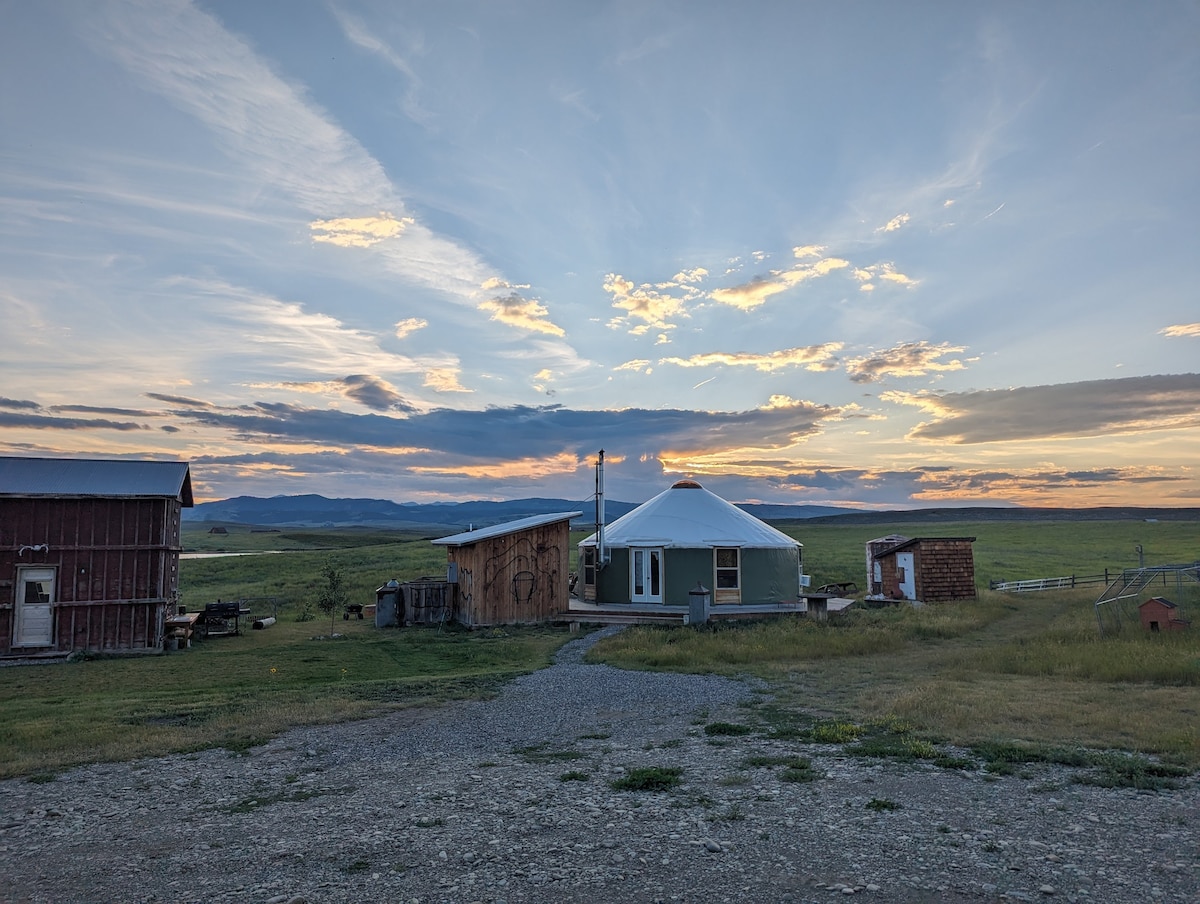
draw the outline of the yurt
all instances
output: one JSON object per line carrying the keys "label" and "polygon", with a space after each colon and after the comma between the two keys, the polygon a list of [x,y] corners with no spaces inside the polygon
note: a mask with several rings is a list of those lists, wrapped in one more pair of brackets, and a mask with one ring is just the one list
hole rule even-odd
{"label": "yurt", "polygon": [[693,480],[679,480],[674,485],[579,543],[580,598],[601,604],[689,605],[688,593],[700,583],[712,590],[712,601],[715,605],[796,603],[800,597],[802,544],[707,490]]}

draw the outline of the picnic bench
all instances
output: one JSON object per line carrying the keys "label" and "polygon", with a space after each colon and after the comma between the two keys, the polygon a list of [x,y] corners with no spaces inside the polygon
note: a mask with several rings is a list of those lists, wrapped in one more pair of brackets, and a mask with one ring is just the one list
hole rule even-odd
{"label": "picnic bench", "polygon": [[201,614],[197,613],[181,613],[165,618],[164,623],[165,637],[172,649],[181,648],[185,649],[190,647],[192,638]]}

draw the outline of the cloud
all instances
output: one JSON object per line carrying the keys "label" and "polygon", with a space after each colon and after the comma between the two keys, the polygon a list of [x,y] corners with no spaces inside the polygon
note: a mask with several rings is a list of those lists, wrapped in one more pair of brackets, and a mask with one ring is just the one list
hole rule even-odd
{"label": "cloud", "polygon": [[316,220],[309,223],[314,242],[322,242],[344,247],[355,247],[366,248],[402,234],[406,228],[416,222],[410,217],[397,218],[382,211],[378,216],[353,218],[340,218],[325,220]]}
{"label": "cloud", "polygon": [[755,277],[750,282],[724,289],[718,289],[711,292],[709,297],[718,302],[743,310],[751,310],[763,304],[772,296],[786,291],[790,286],[782,280]]}
{"label": "cloud", "polygon": [[1193,323],[1189,324],[1181,324],[1169,326],[1159,330],[1160,334],[1165,336],[1174,338],[1181,337],[1200,337],[1200,323]]}
{"label": "cloud", "polygon": [[629,371],[651,373],[651,366],[652,362],[647,359],[633,359],[616,366],[612,369],[615,371]]}
{"label": "cloud", "polygon": [[326,443],[337,447],[362,446],[393,450],[421,449],[433,454],[454,454],[472,461],[516,460],[569,453],[585,455],[618,437],[631,454],[656,454],[670,450],[675,454],[742,448],[785,448],[819,432],[822,422],[840,415],[840,409],[791,399],[750,411],[720,412],[673,409],[572,410],[557,405],[492,407],[479,411],[441,409],[405,416],[351,413],[335,409],[317,409],[281,403],[258,403],[226,409],[195,410],[188,408],[174,412],[175,416],[229,431],[237,438],[261,445]]}
{"label": "cloud", "polygon": [[329,9],[338,21],[347,40],[382,59],[407,78],[407,86],[402,98],[401,105],[407,116],[419,123],[427,123],[433,118],[432,114],[421,106],[417,98],[422,83],[410,63],[387,43],[381,39],[375,30],[337,4],[329,4]]}
{"label": "cloud", "polygon": [[917,286],[920,281],[910,277],[896,270],[893,262],[883,262],[869,266],[857,268],[852,272],[852,277],[862,283],[860,291],[868,292],[873,291],[877,287],[873,284],[873,280],[879,279],[909,288]]}
{"label": "cloud", "polygon": [[0,408],[21,409],[37,410],[41,407],[37,402],[25,400],[16,400],[0,397]]}
{"label": "cloud", "polygon": [[514,284],[502,278],[493,276],[486,279],[481,283],[480,288],[485,291],[508,290],[524,290],[530,288],[530,284]]}
{"label": "cloud", "polygon": [[144,393],[145,397],[164,402],[171,405],[176,405],[189,407],[202,408],[212,407],[211,403],[186,397],[152,392]]}
{"label": "cloud", "polygon": [[396,338],[403,339],[411,334],[428,326],[428,321],[422,318],[417,318],[413,317],[404,319],[396,323],[394,328]]}
{"label": "cloud", "polygon": [[380,378],[372,375],[349,375],[341,381],[344,393],[347,397],[373,410],[382,411],[396,410],[410,412],[416,409],[406,401],[393,386]]}
{"label": "cloud", "polygon": [[694,355],[687,358],[671,357],[660,359],[659,364],[671,364],[683,367],[701,367],[719,365],[750,367],[763,372],[772,372],[793,367],[802,367],[811,371],[826,371],[836,368],[836,353],[844,347],[842,342],[833,342],[819,345],[786,349],[763,354],[740,352],[733,353],[715,352]]}
{"label": "cloud", "polygon": [[515,292],[507,296],[492,298],[479,303],[478,308],[492,314],[491,319],[521,329],[560,337],[565,335],[565,331],[548,319],[548,311],[545,306],[533,299],[526,299]]}
{"label": "cloud", "polygon": [[469,393],[474,391],[460,384],[459,378],[462,371],[457,367],[436,367],[427,371],[424,378],[424,385],[436,392],[443,393],[451,392],[462,393]]}
{"label": "cloud", "polygon": [[[693,280],[679,280],[680,273],[676,275],[676,281],[657,287],[646,284],[637,287],[631,280],[617,274],[610,273],[605,278],[602,289],[613,297],[612,306],[626,313],[622,316],[614,319],[609,325],[614,327],[627,326],[631,318],[644,322],[633,329],[643,333],[652,328],[666,329],[674,326],[673,319],[687,316],[686,305],[690,301],[700,297],[700,293],[692,286],[684,284]],[[672,294],[664,289],[679,288],[681,294]]]}
{"label": "cloud", "polygon": [[673,276],[673,281],[678,284],[696,283],[700,282],[709,275],[708,269],[698,267],[693,269],[681,271]]}
{"label": "cloud", "polygon": [[[806,281],[827,275],[833,271],[851,266],[849,261],[840,258],[830,257],[821,259],[811,264],[799,264],[789,269],[771,271],[770,277],[755,277],[750,282],[732,287],[713,290],[708,296],[715,301],[748,311],[758,307],[770,298]],[[820,252],[818,246],[804,246],[793,249],[797,257],[809,257]]]}
{"label": "cloud", "polygon": [[1150,376],[1027,387],[947,393],[924,392],[918,393],[886,392],[879,397],[885,401],[919,407],[934,417],[933,421],[919,425],[909,435],[912,439],[966,444],[1050,438],[1126,434],[1200,426],[1200,374],[1186,374]]}
{"label": "cloud", "polygon": [[952,346],[946,343],[934,346],[923,340],[918,342],[906,343],[869,355],[846,361],[846,369],[852,381],[860,383],[875,382],[889,376],[898,377],[924,376],[929,373],[962,370],[965,365],[958,359],[944,361],[938,360],[947,355],[963,353],[965,346]]}
{"label": "cloud", "polygon": [[417,409],[404,398],[395,387],[376,375],[356,374],[333,380],[311,381],[287,381],[276,384],[255,384],[254,388],[279,388],[314,394],[332,394],[347,398],[375,411],[388,411],[411,412]]}
{"label": "cloud", "polygon": [[112,415],[122,417],[155,417],[157,412],[135,409],[101,406],[79,405],[54,405],[46,409],[56,414],[64,412],[75,413]]}
{"label": "cloud", "polygon": [[166,288],[178,297],[186,297],[208,322],[222,328],[227,336],[226,354],[261,362],[260,368],[288,374],[316,374],[321,381],[329,374],[364,373],[387,375],[425,372],[429,367],[444,364],[444,358],[432,361],[426,356],[402,355],[383,350],[375,333],[349,327],[340,320],[325,313],[308,311],[300,304],[284,301],[224,282],[177,278],[166,282]]}
{"label": "cloud", "polygon": [[[485,265],[469,248],[437,234],[405,213],[405,205],[380,163],[299,89],[278,76],[243,39],[225,29],[215,17],[187,3],[161,4],[145,2],[92,7],[76,18],[79,29],[99,53],[114,60],[141,79],[143,85],[204,124],[227,156],[255,181],[273,189],[262,195],[281,195],[319,222],[347,224],[346,230],[326,232],[324,240],[338,244],[375,245],[383,268],[402,277],[435,289],[462,303],[474,306],[479,285],[494,268]],[[348,211],[391,210],[379,218],[333,220]],[[349,38],[364,47],[363,36],[344,15],[340,20]],[[376,232],[392,232],[402,223],[404,242],[387,242]]]}
{"label": "cloud", "polygon": [[115,421],[107,419],[69,418],[33,414],[0,412],[0,427],[55,430],[111,430],[123,432],[149,430],[149,426],[127,421]]}
{"label": "cloud", "polygon": [[889,220],[884,226],[878,228],[875,232],[892,232],[898,230],[908,223],[911,218],[908,213],[903,213]]}

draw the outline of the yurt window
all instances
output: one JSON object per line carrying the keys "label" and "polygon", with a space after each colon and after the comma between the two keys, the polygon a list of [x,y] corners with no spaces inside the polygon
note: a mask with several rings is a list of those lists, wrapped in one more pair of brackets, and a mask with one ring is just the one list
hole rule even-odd
{"label": "yurt window", "polygon": [[715,552],[716,562],[716,589],[738,589],[740,585],[739,548],[717,548]]}

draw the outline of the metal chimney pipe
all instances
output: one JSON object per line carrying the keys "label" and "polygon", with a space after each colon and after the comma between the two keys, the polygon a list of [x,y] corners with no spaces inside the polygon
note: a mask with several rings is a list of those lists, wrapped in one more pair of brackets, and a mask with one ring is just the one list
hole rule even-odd
{"label": "metal chimney pipe", "polygon": [[604,475],[604,450],[600,449],[596,467],[596,509],[597,531],[597,567],[603,567],[607,560],[607,555],[604,540],[605,518]]}

